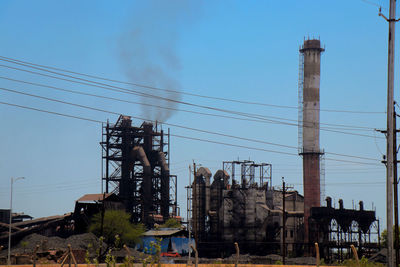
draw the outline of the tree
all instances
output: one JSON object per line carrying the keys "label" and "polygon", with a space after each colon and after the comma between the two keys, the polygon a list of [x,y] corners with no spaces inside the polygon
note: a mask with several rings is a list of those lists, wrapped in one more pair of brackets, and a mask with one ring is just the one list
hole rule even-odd
{"label": "tree", "polygon": [[[381,243],[383,247],[387,247],[387,229],[386,229],[382,231],[381,236]],[[395,241],[395,229],[393,225],[393,244]],[[400,239],[400,226],[399,228],[399,241]]]}
{"label": "tree", "polygon": [[[104,241],[109,244],[113,244],[116,239],[117,234],[122,244],[132,245],[139,242],[140,235],[145,231],[144,224],[132,224],[130,221],[130,215],[124,211],[120,210],[107,210],[104,212],[103,229],[103,233]],[[93,216],[89,229],[89,231],[93,233],[99,237],[101,236],[102,214],[101,212]]]}
{"label": "tree", "polygon": [[160,226],[162,228],[181,228],[181,224],[180,223],[177,219],[173,218],[169,218],[165,223]]}

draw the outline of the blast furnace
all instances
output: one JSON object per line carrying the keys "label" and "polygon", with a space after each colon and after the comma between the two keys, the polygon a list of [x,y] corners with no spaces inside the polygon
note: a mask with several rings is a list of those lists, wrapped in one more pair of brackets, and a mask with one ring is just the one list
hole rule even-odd
{"label": "blast furnace", "polygon": [[176,215],[177,208],[176,197],[176,176],[170,175],[169,162],[169,133],[165,135],[164,131],[151,123],[145,122],[139,127],[133,127],[131,117],[121,115],[115,124],[108,123],[103,127],[102,142],[103,175],[104,193],[115,193],[123,202],[127,211],[132,214],[132,221],[137,222],[141,222],[150,227],[156,222],[161,223],[165,221],[170,215]]}

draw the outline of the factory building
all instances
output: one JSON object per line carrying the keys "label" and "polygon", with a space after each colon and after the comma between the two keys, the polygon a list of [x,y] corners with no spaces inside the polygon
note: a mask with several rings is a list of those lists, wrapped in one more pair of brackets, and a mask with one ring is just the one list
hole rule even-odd
{"label": "factory building", "polygon": [[[272,165],[265,163],[256,163],[252,161],[234,161],[223,163],[223,169],[217,171],[211,181],[212,174],[208,168],[202,167],[196,170],[194,180],[191,186],[192,192],[192,203],[193,233],[200,253],[205,256],[214,256],[219,257],[229,255],[234,251],[233,242],[239,242],[241,252],[262,255],[278,251],[281,246],[280,235],[286,234],[287,239],[292,245],[285,247],[291,251],[297,250],[296,243],[302,245],[302,240],[298,240],[303,236],[303,221],[304,199],[295,191],[286,192],[284,197],[282,191],[274,189],[271,185],[272,177]],[[287,221],[286,219],[287,230],[284,234],[282,230],[283,221],[283,202],[285,196]]]}
{"label": "factory building", "polygon": [[270,186],[272,178],[270,171],[273,167],[269,164],[257,164],[251,161],[234,161],[223,163],[223,169],[217,171],[213,177],[210,170],[204,166],[195,170],[194,182],[189,187],[189,198],[192,230],[199,253],[204,257],[227,257],[235,252],[234,243],[238,242],[241,253],[254,255],[281,254],[284,249],[287,255],[294,256],[313,255],[314,242],[318,242],[321,252],[321,256],[328,260],[344,260],[350,253],[350,245],[357,246],[360,255],[370,256],[379,249],[380,245],[377,238],[380,234],[379,223],[375,216],[375,210],[365,210],[362,200],[359,208],[348,209],[344,208],[343,200],[339,200],[339,208],[333,207],[331,197],[326,197],[326,206],[311,207],[308,219],[308,239],[305,235],[305,198],[295,190],[284,190]]}

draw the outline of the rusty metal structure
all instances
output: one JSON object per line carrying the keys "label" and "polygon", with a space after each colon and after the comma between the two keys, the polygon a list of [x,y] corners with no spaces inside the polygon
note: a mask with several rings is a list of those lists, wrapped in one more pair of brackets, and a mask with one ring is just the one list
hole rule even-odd
{"label": "rusty metal structure", "polygon": [[242,253],[262,254],[273,249],[272,243],[278,249],[280,244],[276,240],[280,230],[279,223],[282,211],[273,204],[274,191],[271,185],[272,175],[272,165],[267,163],[256,163],[252,161],[231,161],[223,163],[223,169],[217,171],[211,182],[212,172],[207,168],[203,167],[195,169],[193,182],[189,187],[192,191],[191,207],[192,219],[192,227],[198,250],[201,255],[219,257],[229,255],[235,251],[234,242],[239,242]]}
{"label": "rusty metal structure", "polygon": [[327,207],[314,206],[309,209],[307,237],[305,230],[305,198],[295,190],[280,190],[271,186],[272,178],[272,164],[258,163],[246,161],[229,161],[223,162],[223,168],[213,175],[207,167],[194,168],[194,182],[188,186],[188,213],[197,247],[201,256],[208,257],[226,257],[235,252],[234,243],[239,243],[241,252],[253,255],[280,254],[284,251],[288,255],[297,256],[312,255],[315,241],[319,244],[321,251],[321,256],[328,260],[341,260],[351,257],[350,245],[352,244],[358,248],[360,255],[370,256],[380,248],[379,239],[379,224],[375,216],[375,211],[365,210],[361,200],[359,210],[344,208],[342,199],[339,203],[339,208],[332,207],[331,197],[327,197]]}
{"label": "rusty metal structure", "polygon": [[364,256],[368,257],[380,250],[380,235],[379,222],[375,216],[375,211],[371,210],[365,210],[363,202],[359,201],[359,209],[345,209],[341,198],[339,201],[339,209],[332,207],[332,201],[330,197],[326,197],[326,207],[312,207],[310,211],[309,224],[310,228],[310,241],[319,243],[321,256],[328,260],[342,260],[348,258],[351,253],[350,245],[353,245],[357,248],[359,256]]}
{"label": "rusty metal structure", "polygon": [[223,171],[225,171],[229,174],[232,184],[238,181],[237,175],[240,175],[240,184],[244,187],[248,187],[255,184],[260,185],[264,185],[268,187],[268,189],[272,189],[272,165],[268,163],[256,163],[250,160],[244,160],[240,161],[223,161]]}
{"label": "rusty metal structure", "polygon": [[[144,121],[140,127],[133,127],[131,117],[121,115],[115,124],[108,123],[102,127],[103,131],[101,144],[102,148],[103,170],[102,169],[103,191],[106,193],[114,193],[121,199],[125,206],[126,210],[132,214],[132,221],[137,222],[141,222],[150,227],[156,222],[163,222],[171,215],[176,215],[177,210],[176,193],[176,175],[170,175],[169,160],[169,130],[166,134],[157,124],[155,125]],[[173,192],[171,189],[171,185],[173,185]],[[171,190],[174,194],[170,195]]]}

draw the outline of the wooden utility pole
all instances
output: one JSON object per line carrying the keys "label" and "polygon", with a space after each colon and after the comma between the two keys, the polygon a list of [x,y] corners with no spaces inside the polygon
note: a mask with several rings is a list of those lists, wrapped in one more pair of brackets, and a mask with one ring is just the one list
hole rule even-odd
{"label": "wooden utility pole", "polygon": [[[193,227],[194,236],[195,240],[196,248],[198,247],[198,237],[199,233],[198,233],[199,213],[196,211],[199,209],[198,205],[200,204],[196,203],[196,208],[197,210],[192,209]],[[199,197],[198,194],[196,183],[196,177],[197,173],[196,164],[193,160],[193,185],[189,185],[192,186],[193,198],[192,202],[193,201],[195,201],[196,202]]]}
{"label": "wooden utility pole", "polygon": [[[191,230],[191,226],[192,228],[191,222],[193,214],[192,199],[192,192],[191,190],[193,189],[191,179],[192,172],[190,164],[189,166],[189,185],[187,189],[187,197],[188,201],[187,204],[187,217],[188,223],[189,241],[189,246],[188,250],[189,252],[187,265],[190,266],[191,266],[191,234],[192,236]],[[192,211],[190,212],[189,213],[189,208]]]}
{"label": "wooden utility pole", "polygon": [[400,262],[399,247],[399,233],[398,212],[398,187],[397,160],[397,137],[396,116],[395,108],[394,106],[393,121],[393,126],[394,130],[393,134],[394,138],[393,145],[393,149],[394,171],[394,181],[393,185],[394,197],[394,212],[395,228],[394,226],[395,241],[394,245],[395,251],[395,260],[396,266],[399,266]]}
{"label": "wooden utility pole", "polygon": [[283,230],[282,237],[282,244],[283,242],[282,249],[282,253],[283,265],[285,265],[286,251],[286,213],[285,200],[286,190],[284,178],[282,176],[282,197],[283,205],[282,203],[283,208],[282,213],[283,211],[282,221],[283,219],[282,225],[283,223],[282,232]]}
{"label": "wooden utility pole", "polygon": [[386,211],[387,217],[387,234],[388,248],[387,261],[388,267],[394,267],[393,246],[393,199],[394,163],[393,158],[394,152],[393,148],[394,134],[393,125],[394,103],[394,50],[395,44],[396,0],[390,0],[389,20],[380,11],[379,14],[381,16],[389,22],[388,47],[388,77],[387,100],[387,154],[386,152],[387,162],[386,166],[387,170],[386,174],[386,193],[387,207]]}
{"label": "wooden utility pole", "polygon": [[284,177],[282,177],[282,261],[283,265],[285,265],[286,257],[286,218],[287,220],[286,211],[286,199],[285,201],[286,194],[286,190],[294,187],[286,187],[285,180],[284,182]]}
{"label": "wooden utility pole", "polygon": [[101,232],[100,236],[103,236],[104,229],[104,225],[105,209],[105,198],[106,194],[107,193],[103,192],[103,197],[101,205]]}

